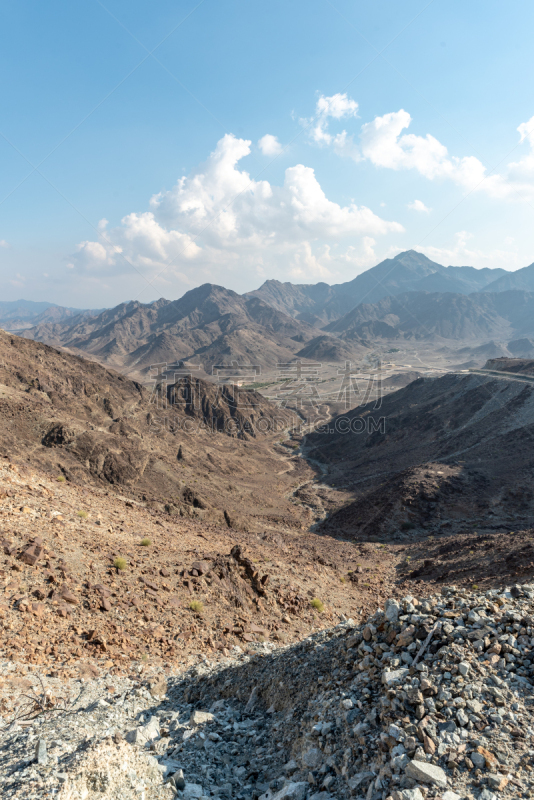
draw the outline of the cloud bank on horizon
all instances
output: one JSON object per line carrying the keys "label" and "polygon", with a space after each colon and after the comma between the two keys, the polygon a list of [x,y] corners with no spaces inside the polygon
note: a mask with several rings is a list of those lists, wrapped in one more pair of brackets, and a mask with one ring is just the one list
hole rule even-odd
{"label": "cloud bank on horizon", "polygon": [[[230,273],[247,272],[261,278],[283,275],[294,281],[332,280],[350,268],[353,274],[377,262],[375,247],[378,239],[405,232],[402,223],[381,217],[367,206],[353,203],[344,206],[328,199],[312,168],[299,163],[286,169],[282,186],[253,178],[239,163],[251,153],[252,142],[227,133],[217,144],[205,163],[170,188],[151,197],[148,210],[129,212],[116,227],[108,229],[106,220],[101,220],[99,239],[80,242],[68,266],[84,275],[112,277],[130,272],[133,266],[149,280],[163,284],[178,279],[187,286],[206,281],[224,282]],[[445,146],[429,133],[424,136],[406,132],[413,120],[404,108],[361,123],[358,137],[344,128],[333,134],[331,125],[359,118],[359,104],[343,92],[329,96],[319,95],[313,117],[300,120],[312,146],[329,147],[340,157],[368,163],[380,170],[412,170],[429,181],[450,181],[466,193],[483,193],[494,200],[530,203],[534,198],[534,117],[518,126],[519,145],[527,144],[530,150],[522,159],[510,162],[501,173],[489,171],[476,156],[451,156]],[[494,250],[489,254],[468,247],[469,232],[459,230],[449,248],[427,246],[418,248],[436,260],[487,262],[491,267],[510,254]],[[275,159],[287,150],[274,134],[266,134],[256,143],[261,155]],[[429,216],[433,210],[418,198],[406,204],[409,209]],[[404,248],[389,243],[386,256]]]}

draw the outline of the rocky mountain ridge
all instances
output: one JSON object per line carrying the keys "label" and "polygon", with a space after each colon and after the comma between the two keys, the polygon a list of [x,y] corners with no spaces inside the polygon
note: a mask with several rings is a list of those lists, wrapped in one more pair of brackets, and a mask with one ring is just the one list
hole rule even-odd
{"label": "rocky mountain ridge", "polygon": [[233,361],[273,368],[277,363],[298,359],[341,361],[360,357],[376,342],[392,339],[479,340],[528,335],[532,333],[532,295],[525,291],[484,293],[487,286],[505,274],[504,270],[476,269],[469,267],[444,267],[413,250],[386,260],[346,283],[330,286],[325,283],[305,285],[267,281],[259,289],[243,295],[209,284],[197,287],[176,301],[160,300],[147,304],[136,302],[125,303],[96,315],[85,314],[66,321],[47,320],[26,331],[24,336],[78,352],[129,374],[142,375],[154,364],[187,360],[198,362],[208,374],[216,365]]}
{"label": "rocky mountain ridge", "polygon": [[[131,498],[172,515],[192,515],[239,527],[243,516],[248,516],[248,526],[285,524],[301,526],[311,513],[296,506],[288,495],[293,477],[307,471],[305,463],[298,459],[286,463],[291,451],[281,444],[301,420],[292,412],[273,405],[253,390],[235,389],[186,376],[153,381],[152,390],[98,364],[29,340],[0,332],[0,453],[7,457],[25,458],[51,478],[120,493],[128,492]],[[276,492],[274,486],[288,487]]]}
{"label": "rocky mountain ridge", "polygon": [[423,254],[410,249],[384,261],[362,273],[350,281],[332,286],[322,283],[311,285],[296,285],[270,280],[265,282],[259,289],[249,293],[264,300],[279,310],[322,327],[339,318],[362,303],[372,304],[379,303],[384,297],[411,292],[432,292],[466,294],[485,290],[487,285],[508,274],[502,269],[475,269],[471,267],[445,267],[430,260]]}
{"label": "rocky mountain ridge", "polygon": [[128,303],[107,311],[94,318],[75,319],[72,325],[65,324],[40,326],[24,333],[25,337],[58,345],[96,358],[106,364],[126,370],[145,370],[154,364],[165,362],[172,364],[184,359],[201,363],[203,369],[210,373],[214,365],[236,359],[251,365],[273,365],[294,358],[305,342],[316,336],[316,331],[308,325],[282,313],[255,297],[242,296],[218,286],[206,284],[188,292],[180,299],[172,302],[162,299],[152,304]]}
{"label": "rocky mountain ridge", "polygon": [[342,341],[347,342],[355,338],[373,340],[383,339],[480,341],[490,339],[509,339],[531,335],[534,328],[534,294],[521,291],[507,291],[493,294],[482,292],[466,295],[447,293],[430,293],[412,292],[386,297],[375,304],[361,304],[339,319],[325,326],[325,332],[339,335]]}

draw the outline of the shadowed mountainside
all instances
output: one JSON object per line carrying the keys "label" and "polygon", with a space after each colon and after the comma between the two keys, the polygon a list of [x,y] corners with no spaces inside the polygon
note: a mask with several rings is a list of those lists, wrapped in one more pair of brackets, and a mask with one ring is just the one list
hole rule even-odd
{"label": "shadowed mountainside", "polygon": [[322,430],[305,437],[305,450],[314,459],[326,466],[330,483],[346,493],[345,505],[325,520],[320,529],[343,538],[400,541],[423,535],[469,529],[531,526],[534,521],[534,494],[532,490],[534,426],[534,387],[516,380],[494,379],[490,376],[449,374],[443,377],[416,380],[405,388],[384,397],[378,410],[370,402],[334,419]]}

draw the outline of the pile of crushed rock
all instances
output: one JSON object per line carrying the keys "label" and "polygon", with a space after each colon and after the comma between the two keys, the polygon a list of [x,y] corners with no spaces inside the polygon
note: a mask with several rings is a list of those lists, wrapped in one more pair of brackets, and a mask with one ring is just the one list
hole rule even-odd
{"label": "pile of crushed rock", "polygon": [[[493,800],[534,796],[534,665],[534,584],[483,593],[452,588],[420,601],[413,597],[389,601],[362,626],[347,620],[296,645],[274,650],[258,646],[256,654],[238,654],[221,665],[207,662],[158,686],[127,685],[115,702],[100,697],[72,714],[37,725],[27,747],[27,759],[20,759],[27,731],[0,729],[1,797],[57,797],[61,800],[201,798],[281,800],[333,800],[352,797],[361,800]],[[69,743],[68,752],[53,764],[48,761],[52,734]],[[9,752],[16,753],[17,770],[9,760]]]}

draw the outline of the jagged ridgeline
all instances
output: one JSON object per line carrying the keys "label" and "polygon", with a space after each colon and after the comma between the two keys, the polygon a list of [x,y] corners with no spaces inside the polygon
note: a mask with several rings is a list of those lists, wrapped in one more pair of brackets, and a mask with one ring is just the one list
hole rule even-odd
{"label": "jagged ridgeline", "polygon": [[[245,525],[243,517],[259,503],[251,497],[257,491],[269,491],[268,482],[275,479],[279,459],[270,446],[285,436],[285,431],[298,423],[298,418],[290,411],[276,407],[255,391],[231,386],[218,386],[197,378],[181,377],[175,384],[148,388],[94,362],[0,331],[0,411],[3,421],[0,436],[0,447],[7,457],[31,455],[33,465],[82,485],[87,482],[129,493],[133,498],[172,513],[209,517],[223,524]],[[291,505],[282,495],[279,502],[270,503],[273,516],[292,514]],[[238,497],[234,481],[239,481],[244,493]],[[247,449],[247,442],[256,442],[253,450]]]}

